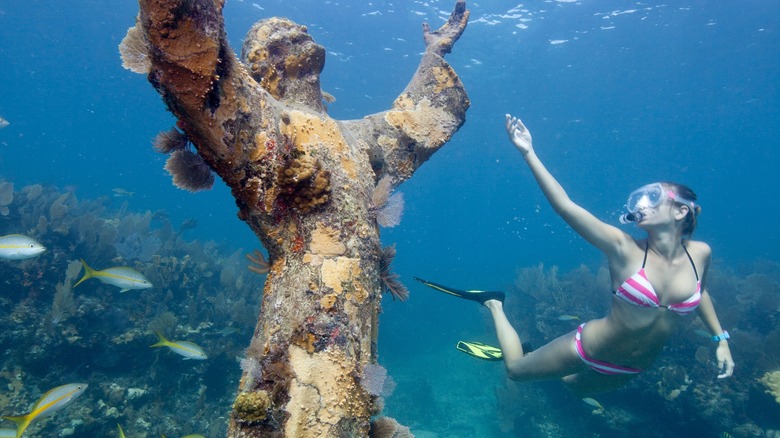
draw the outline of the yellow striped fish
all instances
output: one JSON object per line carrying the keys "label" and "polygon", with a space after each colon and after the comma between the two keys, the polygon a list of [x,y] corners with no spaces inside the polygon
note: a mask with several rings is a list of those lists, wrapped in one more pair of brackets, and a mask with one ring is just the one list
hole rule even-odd
{"label": "yellow striped fish", "polygon": [[74,287],[91,278],[96,278],[105,284],[109,284],[121,288],[120,292],[125,292],[129,290],[144,289],[151,288],[153,285],[139,272],[129,267],[114,267],[101,270],[95,270],[88,265],[82,258],[81,261],[85,272],[83,277],[72,287]]}
{"label": "yellow striped fish", "polygon": [[5,429],[0,429],[0,438],[15,438],[16,436],[16,430],[14,429],[7,429],[3,428]]}
{"label": "yellow striped fish", "polygon": [[596,410],[600,411],[604,411],[605,409],[598,401],[592,398],[584,398],[581,400],[587,404],[596,408]]}
{"label": "yellow striped fish", "polygon": [[19,438],[33,420],[50,415],[69,404],[84,392],[88,385],[85,383],[73,383],[60,386],[52,389],[47,392],[36,402],[31,411],[27,414],[19,416],[3,416],[2,418],[15,422],[17,426],[15,438]]}
{"label": "yellow striped fish", "polygon": [[117,424],[118,430],[118,437],[121,438],[126,438],[126,437],[122,428],[121,425]]}
{"label": "yellow striped fish", "polygon": [[189,359],[202,360],[207,359],[207,355],[201,347],[194,343],[186,341],[168,341],[160,332],[156,332],[159,339],[158,342],[150,346],[151,348],[158,347],[167,347],[176,353],[182,356],[187,360]]}
{"label": "yellow striped fish", "polygon": [[11,235],[0,236],[0,259],[17,260],[32,258],[41,254],[47,249],[36,240],[30,237],[18,234],[9,234]]}

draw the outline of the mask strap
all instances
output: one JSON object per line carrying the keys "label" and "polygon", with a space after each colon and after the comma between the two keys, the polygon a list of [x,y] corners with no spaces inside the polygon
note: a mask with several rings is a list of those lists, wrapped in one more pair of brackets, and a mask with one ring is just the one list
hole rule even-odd
{"label": "mask strap", "polygon": [[667,189],[666,193],[668,197],[676,202],[680,203],[689,207],[694,214],[695,216],[695,206],[696,204],[694,202],[684,198],[678,196],[672,191]]}

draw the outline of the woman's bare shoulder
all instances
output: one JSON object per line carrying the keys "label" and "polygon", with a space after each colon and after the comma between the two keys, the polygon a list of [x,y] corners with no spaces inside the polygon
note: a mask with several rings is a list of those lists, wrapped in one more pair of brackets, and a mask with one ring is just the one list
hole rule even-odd
{"label": "woman's bare shoulder", "polygon": [[711,255],[712,250],[710,246],[706,242],[690,240],[690,241],[685,242],[686,246],[689,250],[708,257]]}
{"label": "woman's bare shoulder", "polygon": [[689,254],[695,261],[697,265],[702,267],[706,271],[709,266],[710,262],[712,258],[712,250],[710,246],[705,242],[701,241],[689,241],[685,243]]}

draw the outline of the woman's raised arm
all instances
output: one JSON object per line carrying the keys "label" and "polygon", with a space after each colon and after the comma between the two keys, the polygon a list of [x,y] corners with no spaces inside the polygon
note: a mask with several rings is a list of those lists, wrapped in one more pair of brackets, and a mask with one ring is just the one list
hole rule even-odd
{"label": "woman's raised arm", "polygon": [[614,226],[605,223],[598,219],[588,211],[572,201],[563,188],[547,169],[535,153],[532,143],[532,136],[521,120],[506,114],[506,129],[510,140],[521,153],[526,161],[543,193],[552,207],[573,229],[590,243],[604,252],[609,256],[619,253],[624,244],[632,241],[631,237]]}

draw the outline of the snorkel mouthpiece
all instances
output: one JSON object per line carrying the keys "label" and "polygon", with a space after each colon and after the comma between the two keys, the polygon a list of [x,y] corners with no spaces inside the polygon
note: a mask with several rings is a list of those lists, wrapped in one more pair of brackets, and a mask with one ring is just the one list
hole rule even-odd
{"label": "snorkel mouthpiece", "polygon": [[629,224],[633,222],[637,222],[641,220],[643,216],[644,215],[640,212],[636,212],[632,213],[629,213],[623,214],[619,216],[619,222],[622,224]]}

